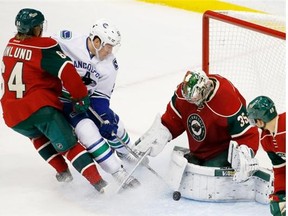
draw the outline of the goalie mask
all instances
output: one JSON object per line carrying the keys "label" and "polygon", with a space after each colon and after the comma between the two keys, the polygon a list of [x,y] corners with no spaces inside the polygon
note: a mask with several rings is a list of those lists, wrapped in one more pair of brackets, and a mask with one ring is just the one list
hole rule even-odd
{"label": "goalie mask", "polygon": [[205,72],[201,71],[188,71],[185,76],[184,79],[182,87],[182,93],[185,99],[189,102],[198,105],[196,106],[201,106],[205,101],[207,97],[211,91],[213,87],[212,81],[210,81]]}
{"label": "goalie mask", "polygon": [[270,121],[276,117],[277,116],[277,112],[274,103],[269,97],[265,96],[259,96],[250,102],[247,108],[247,114],[250,124],[255,125],[256,125],[256,120],[259,119],[266,123]]}

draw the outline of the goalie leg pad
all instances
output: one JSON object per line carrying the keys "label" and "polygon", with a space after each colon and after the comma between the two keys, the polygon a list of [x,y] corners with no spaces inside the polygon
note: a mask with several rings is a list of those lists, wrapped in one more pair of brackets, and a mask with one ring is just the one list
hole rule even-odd
{"label": "goalie leg pad", "polygon": [[252,179],[254,179],[255,185],[255,200],[260,203],[268,204],[270,202],[269,197],[269,195],[273,193],[274,189],[273,184],[274,180],[274,176],[272,171],[264,168],[260,167],[258,171],[257,171],[253,174]]}
{"label": "goalie leg pad", "polygon": [[[207,167],[196,165],[190,163],[186,164],[184,169],[179,165],[180,157],[183,157],[184,153],[187,149],[175,147],[172,154],[171,165],[172,169],[169,168],[168,179],[173,179],[179,186],[178,188],[172,185],[172,189],[180,192],[184,198],[202,201],[219,202],[251,201],[255,201],[265,204],[269,204],[269,195],[272,186],[271,179],[266,177],[270,175],[269,171],[263,169],[264,175],[256,175],[250,178],[246,182],[240,183],[233,181],[233,177],[235,172],[233,168],[227,168]],[[180,167],[178,173],[173,172],[170,170],[176,170],[172,167]],[[176,175],[181,175],[180,177]]]}
{"label": "goalie leg pad", "polygon": [[175,146],[173,151],[172,154],[171,160],[168,173],[166,174],[167,183],[174,191],[178,191],[180,187],[181,180],[185,170],[188,163],[187,159],[184,156],[185,152],[186,153],[188,152],[184,150],[190,150]]}

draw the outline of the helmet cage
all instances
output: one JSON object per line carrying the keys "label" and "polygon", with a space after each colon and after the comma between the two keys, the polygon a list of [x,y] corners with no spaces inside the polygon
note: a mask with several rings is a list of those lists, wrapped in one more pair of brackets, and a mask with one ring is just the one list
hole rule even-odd
{"label": "helmet cage", "polygon": [[202,104],[207,97],[211,89],[211,84],[205,72],[201,71],[188,71],[185,76],[184,79],[182,87],[182,93],[185,99],[189,102],[197,105],[198,106]]}

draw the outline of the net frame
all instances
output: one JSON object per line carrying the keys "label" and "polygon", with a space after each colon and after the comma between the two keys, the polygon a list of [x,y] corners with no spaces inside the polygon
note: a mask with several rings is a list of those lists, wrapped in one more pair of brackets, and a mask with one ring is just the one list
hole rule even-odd
{"label": "net frame", "polygon": [[286,45],[286,39],[285,18],[267,14],[235,11],[214,11],[208,10],[203,14],[202,33],[202,68],[207,74],[212,73],[219,74],[229,79],[240,91],[246,99],[247,103],[259,95],[265,95],[270,97],[275,103],[279,113],[286,111]]}

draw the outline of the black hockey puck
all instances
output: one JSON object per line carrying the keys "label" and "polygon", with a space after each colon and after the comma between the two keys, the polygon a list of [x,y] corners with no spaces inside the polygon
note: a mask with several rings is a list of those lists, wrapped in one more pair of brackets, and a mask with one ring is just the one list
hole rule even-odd
{"label": "black hockey puck", "polygon": [[181,193],[179,191],[175,191],[174,193],[173,191],[173,199],[176,201],[180,200],[181,196]]}

